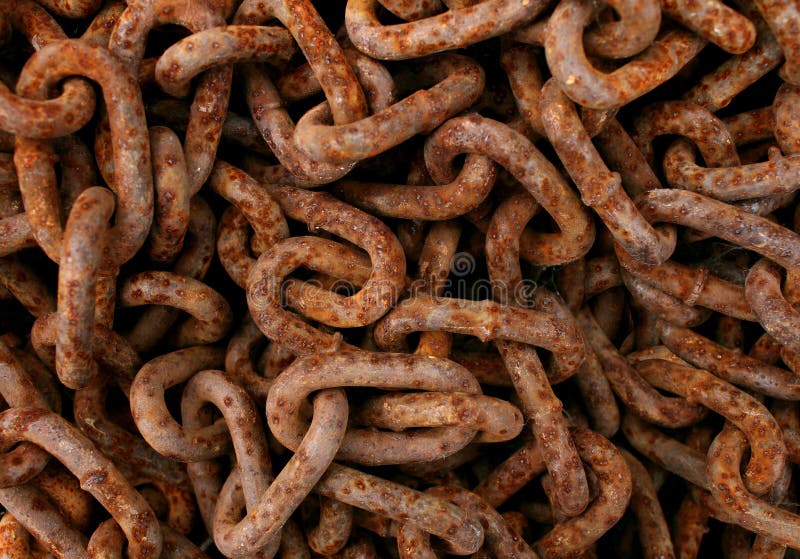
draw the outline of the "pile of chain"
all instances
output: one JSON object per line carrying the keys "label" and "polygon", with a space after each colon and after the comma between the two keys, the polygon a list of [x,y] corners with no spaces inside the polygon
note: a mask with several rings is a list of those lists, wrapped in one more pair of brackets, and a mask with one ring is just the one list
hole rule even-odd
{"label": "pile of chain", "polygon": [[0,558],[432,558],[455,555],[489,558],[780,557],[800,544],[794,464],[800,464],[800,132],[800,4],[791,0],[319,0],[0,0],[0,515]]}

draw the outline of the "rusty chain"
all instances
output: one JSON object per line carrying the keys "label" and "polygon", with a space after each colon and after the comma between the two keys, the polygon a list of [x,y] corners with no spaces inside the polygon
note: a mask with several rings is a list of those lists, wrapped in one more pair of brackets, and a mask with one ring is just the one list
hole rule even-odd
{"label": "rusty chain", "polygon": [[0,0],[0,556],[78,558],[434,558],[446,556],[563,559],[581,557],[780,557],[800,545],[795,469],[800,462],[800,105],[800,7],[791,0],[262,0]]}

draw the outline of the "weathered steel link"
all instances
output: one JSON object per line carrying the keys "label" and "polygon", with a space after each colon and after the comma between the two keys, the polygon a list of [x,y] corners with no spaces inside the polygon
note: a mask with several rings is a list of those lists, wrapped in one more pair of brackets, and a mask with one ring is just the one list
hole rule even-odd
{"label": "weathered steel link", "polygon": [[[358,182],[346,179],[339,182],[336,186],[334,192],[349,202],[359,207],[383,216],[420,220],[443,220],[455,218],[478,207],[494,186],[496,177],[496,167],[489,158],[478,154],[468,154],[460,171],[452,180],[444,180],[435,185],[401,185]],[[426,144],[436,142],[445,131],[441,128],[426,140]]]}
{"label": "weathered steel link", "polygon": [[580,515],[557,524],[534,544],[534,548],[542,558],[557,558],[574,556],[586,551],[619,519],[628,505],[631,496],[632,486],[630,471],[620,451],[612,444],[601,436],[587,429],[574,428],[572,432],[581,457],[593,471],[597,481],[597,495],[586,510]]}
{"label": "weathered steel link", "polygon": [[597,148],[612,169],[620,174],[623,184],[630,195],[635,198],[644,192],[662,187],[661,182],[629,134],[616,119],[612,118],[597,136]]}
{"label": "weathered steel link", "polygon": [[64,83],[62,95],[54,99],[36,100],[16,96],[0,82],[0,128],[13,134],[23,134],[32,138],[45,139],[57,137],[72,133],[81,128],[90,120],[95,108],[94,101],[94,93],[84,80],[72,79]]}
{"label": "weathered steel link", "polygon": [[[207,370],[196,374],[190,379],[182,395],[181,410],[189,429],[195,433],[202,420],[202,407],[211,403],[220,410],[227,425],[236,426],[230,433],[233,449],[237,458],[237,465],[222,490],[230,483],[230,477],[238,476],[241,481],[241,490],[248,509],[253,509],[265,493],[271,480],[270,463],[266,439],[262,432],[261,423],[254,404],[250,399],[245,390],[229,381],[221,371]],[[233,555],[231,550],[236,549],[235,556],[249,555],[265,548],[264,552],[268,555],[274,554],[279,544],[277,540],[259,530],[259,541],[243,541],[234,534],[241,531],[240,526],[231,524],[229,519],[223,516],[224,505],[218,505],[213,522],[213,535],[218,547],[225,549],[226,555]]]}
{"label": "weathered steel link", "polygon": [[[243,147],[260,154],[269,154],[269,148],[264,141],[254,123],[247,118],[233,112],[228,112],[222,126],[222,142]],[[175,131],[183,133],[187,131],[190,114],[190,106],[181,100],[173,99],[159,99],[146,104],[145,108],[149,122],[165,126]]]}
{"label": "weathered steel link", "polygon": [[32,315],[36,317],[56,311],[56,301],[49,289],[35,271],[23,262],[15,254],[0,258],[0,281],[5,288]]}
{"label": "weathered steel link", "polygon": [[[141,364],[139,356],[121,336],[102,324],[95,321],[93,329],[93,339],[90,345],[94,359],[99,365],[100,370],[113,374],[118,379],[131,379]],[[56,371],[56,352],[58,328],[58,313],[51,313],[37,318],[33,325],[30,335],[30,342],[33,349],[41,360],[52,370]]]}
{"label": "weathered steel link", "polygon": [[419,133],[432,130],[448,119],[474,104],[483,89],[485,81],[481,67],[469,59],[453,55],[445,55],[426,63],[426,73],[439,82],[428,89],[416,92],[371,116],[354,123],[330,126],[309,122],[314,115],[311,111],[298,121],[294,137],[296,144],[314,160],[341,164],[348,161],[365,159],[386,151]]}
{"label": "weathered steel link", "polygon": [[632,480],[631,509],[636,517],[643,556],[648,557],[670,557],[674,556],[673,546],[664,513],[659,503],[653,480],[644,465],[628,452],[621,450],[630,471]]}
{"label": "weathered steel link", "polygon": [[315,491],[323,495],[395,520],[410,521],[446,541],[454,554],[465,555],[476,552],[480,547],[484,538],[484,532],[478,519],[469,515],[462,509],[441,498],[426,494],[393,482],[337,464],[333,464],[317,485]]}
{"label": "weathered steel link", "polygon": [[[697,165],[691,147],[687,142],[678,140],[670,147],[665,155],[664,166],[667,182],[673,187],[684,188],[711,196],[715,198],[728,201],[743,200],[792,193],[797,189],[800,182],[800,158],[797,153],[783,158],[775,147],[770,149],[768,161],[714,169],[706,169]],[[726,188],[719,188],[720,184],[726,184]]]}
{"label": "weathered steel link", "polygon": [[[122,427],[109,418],[107,404],[110,388],[107,381],[93,384],[76,392],[74,402],[75,423],[87,437],[91,439],[99,449],[112,459],[124,475],[132,481],[164,486],[169,484],[169,490],[175,492],[185,487],[186,475],[180,465],[160,455],[139,436]],[[186,523],[191,523],[192,506],[184,504],[183,499],[177,498],[178,505],[188,509]],[[117,379],[117,383],[125,393],[131,379]]]}
{"label": "weathered steel link", "polygon": [[268,356],[273,353],[277,354],[276,364],[261,375],[255,362],[255,352],[267,341],[249,315],[243,321],[231,338],[226,351],[225,360],[225,370],[232,379],[245,388],[252,397],[260,402],[266,400],[273,379],[286,365],[290,364],[294,356],[289,353],[288,357],[281,354],[289,352],[272,343],[264,352]]}
{"label": "weathered steel link", "polygon": [[745,477],[750,491],[762,495],[768,491],[782,474],[786,452],[779,426],[767,409],[755,399],[724,381],[702,370],[662,360],[648,360],[636,364],[637,369],[647,381],[657,387],[683,396],[693,403],[699,403],[724,416],[731,422],[744,430],[751,444],[751,460],[745,473]]}
{"label": "weathered steel link", "polygon": [[73,389],[83,388],[92,381],[97,381],[99,370],[93,358],[92,343],[96,312],[97,286],[103,264],[100,259],[108,241],[109,227],[108,222],[114,210],[114,199],[110,191],[96,186],[85,191],[78,197],[67,221],[61,253],[64,262],[59,272],[58,299],[58,328],[56,348],[56,370],[62,383]]}
{"label": "weathered steel link", "polygon": [[[194,196],[189,204],[189,221],[186,235],[182,237],[182,252],[174,262],[173,272],[181,276],[202,281],[206,275],[214,254],[216,220],[209,205],[200,196]],[[164,306],[153,306],[145,309],[132,329],[126,333],[126,338],[137,352],[143,353],[152,350],[166,335],[180,314],[180,309]]]}
{"label": "weathered steel link", "polygon": [[746,528],[780,543],[793,547],[798,545],[796,534],[794,530],[800,520],[799,516],[755,497],[746,489],[739,473],[739,465],[747,447],[747,440],[742,432],[730,424],[726,424],[721,433],[714,439],[708,452],[707,470],[709,479],[708,487],[713,501],[709,507],[713,515],[729,519]]}
{"label": "weathered steel link", "polygon": [[674,250],[676,235],[674,228],[667,227],[656,230],[646,221],[622,187],[620,175],[604,169],[604,163],[590,141],[586,130],[580,123],[574,106],[552,78],[544,85],[540,103],[544,127],[552,144],[581,192],[583,203],[595,211],[620,245],[637,260],[650,264],[662,264]]}
{"label": "weathered steel link", "polygon": [[596,27],[588,31],[584,40],[585,46],[590,53],[605,58],[626,58],[634,56],[649,46],[656,37],[661,23],[661,8],[658,1],[651,0],[611,0],[607,5],[616,12],[619,21],[603,22]]}
{"label": "weathered steel link", "polygon": [[737,95],[780,64],[784,57],[780,46],[766,23],[760,16],[753,2],[736,2],[745,16],[753,22],[757,31],[756,45],[745,53],[731,57],[718,67],[704,76],[683,95],[686,100],[702,105],[712,111],[716,111],[730,104]]}
{"label": "weathered steel link", "polygon": [[558,225],[559,233],[534,233],[533,241],[537,246],[539,254],[534,263],[541,265],[552,265],[565,263],[584,255],[594,240],[594,227],[589,214],[555,168],[527,138],[502,123],[476,115],[470,115],[452,119],[443,125],[432,138],[437,138],[437,142],[429,141],[425,147],[426,163],[431,176],[440,184],[449,182],[455,174],[451,165],[458,154],[475,153],[487,156],[502,166],[518,179],[534,198],[552,217]]}
{"label": "weathered steel link", "polygon": [[[89,559],[121,559],[126,556],[123,551],[125,542],[124,534],[112,518],[103,523],[93,532],[86,548]],[[209,557],[184,536],[169,526],[162,523],[161,527],[163,538],[163,551],[161,557],[165,559],[205,559]]]}
{"label": "weathered steel link", "polygon": [[[479,519],[484,528],[484,548],[486,552],[498,557],[518,557],[524,559],[534,559],[538,556],[530,547],[508,524],[504,518],[483,499],[474,493],[462,488],[451,486],[435,486],[426,492],[432,495],[446,499],[463,508]],[[435,556],[433,550],[429,548],[429,543],[424,542],[426,534],[419,528],[409,524],[401,524],[398,528],[398,547],[401,557],[411,557],[418,558]],[[419,543],[407,541],[409,537],[423,540]],[[424,549],[415,549],[416,545]]]}
{"label": "weathered steel link", "polygon": [[215,66],[239,62],[266,62],[281,63],[289,60],[295,48],[288,32],[280,28],[275,28],[259,26],[233,25],[220,28],[206,29],[195,33],[172,46],[160,56],[155,68],[155,77],[159,85],[166,93],[179,98],[187,96],[190,90],[190,82],[192,78]]}
{"label": "weathered steel link", "polygon": [[515,341],[544,348],[554,353],[553,366],[564,379],[576,372],[586,357],[581,350],[583,343],[579,330],[572,317],[568,319],[537,310],[517,308],[488,301],[472,301],[419,295],[403,301],[384,318],[377,323],[374,334],[375,340],[379,347],[391,351],[402,349],[406,338],[411,332],[420,331],[441,330],[472,335],[484,341],[497,339]]}
{"label": "weathered steel link", "polygon": [[[588,503],[589,488],[573,442],[569,434],[562,404],[548,385],[566,377],[562,367],[558,380],[554,374],[547,378],[534,348],[518,341],[502,340],[495,343],[508,369],[526,416],[530,420],[534,436],[539,442],[552,484],[553,506],[567,517],[575,516],[584,510]],[[505,304],[520,306],[526,303],[519,292],[523,280],[519,260],[519,238],[526,224],[539,207],[528,195],[522,202],[518,217],[516,210],[520,204],[501,204],[492,218],[487,235],[486,247],[488,272],[491,280],[503,288],[494,290],[493,296]],[[571,315],[556,298],[540,291],[535,296],[541,310],[550,310],[555,317],[572,319]]]}
{"label": "weathered steel link", "polygon": [[[205,2],[187,2],[172,0],[155,0],[129,5],[117,19],[109,39],[108,48],[115,56],[124,61],[135,75],[139,75],[147,45],[148,33],[153,29],[169,23],[180,25],[194,32],[223,26],[225,22],[219,13]],[[222,129],[222,122],[228,107],[232,77],[232,64],[212,67],[201,76],[191,107],[184,148],[192,193],[197,192],[205,181],[213,164]]]}
{"label": "weathered steel link", "polygon": [[[473,377],[462,367],[452,362],[423,356],[404,356],[393,354],[374,354],[367,352],[340,352],[321,358],[310,356],[294,362],[275,381],[267,402],[268,418],[272,432],[281,443],[290,448],[295,448],[304,430],[302,420],[297,413],[305,396],[313,391],[333,386],[361,386],[388,389],[420,389],[430,391],[419,394],[397,394],[379,399],[381,407],[387,408],[393,400],[406,408],[414,399],[434,397],[437,393],[450,394],[454,405],[465,406],[470,399],[477,399],[480,389]],[[469,429],[448,430],[440,427],[453,424],[446,416],[426,418],[423,413],[416,413],[409,409],[408,427],[431,427],[426,431],[416,430],[412,438],[405,434],[367,429],[350,429],[339,448],[337,458],[367,465],[431,461],[438,457],[456,452],[472,440],[481,424],[463,425]],[[503,422],[496,434],[507,441],[512,432],[521,430],[521,415],[518,409],[499,407],[503,412],[510,414],[513,423]],[[373,427],[381,427],[380,414],[369,412],[370,401],[366,403],[367,408],[359,410],[355,417]],[[401,414],[397,419],[396,427],[402,430],[404,421]],[[281,419],[285,415],[296,418],[290,422]]]}
{"label": "weathered steel link", "polygon": [[443,426],[455,426],[478,429],[482,433],[476,437],[475,442],[498,442],[513,439],[522,429],[522,417],[519,410],[502,401],[485,396],[473,396],[431,392],[424,394],[393,394],[369,399],[353,413],[353,420],[361,424],[376,428],[400,430],[411,428]]}
{"label": "weathered steel link", "polygon": [[164,391],[169,387],[185,381],[199,371],[209,369],[217,369],[222,365],[223,355],[221,350],[210,347],[199,346],[180,350],[157,358],[144,365],[137,373],[130,390],[131,406],[132,415],[137,427],[147,442],[156,450],[167,457],[183,461],[196,461],[209,459],[222,455],[229,447],[229,437],[224,423],[218,423],[193,431],[189,431],[174,420],[164,400]]}
{"label": "weathered steel link", "polygon": [[709,310],[690,306],[685,302],[630,274],[622,272],[623,281],[631,296],[635,305],[656,317],[672,324],[688,327],[696,327],[708,321],[712,314]]}
{"label": "weathered steel link", "polygon": [[381,24],[376,15],[377,0],[352,0],[347,3],[345,21],[349,38],[359,50],[377,59],[392,60],[413,58],[466,46],[476,42],[500,35],[535,17],[546,7],[547,2],[535,0],[525,3],[512,2],[505,0],[487,0],[468,7],[454,8],[439,14],[412,22],[386,26]]}
{"label": "weathered steel link", "polygon": [[[344,126],[366,117],[368,112],[367,98],[357,78],[360,73],[368,86],[384,90],[391,97],[393,92],[385,86],[387,79],[381,75],[382,66],[373,77],[375,69],[365,68],[361,56],[347,56],[310,2],[292,4],[276,0],[268,3],[244,1],[238,10],[234,21],[241,23],[259,23],[276,17],[287,26],[308,61],[310,69],[327,98],[327,106],[321,105],[307,113],[305,122],[311,125],[323,125],[325,120],[332,119],[335,126]],[[349,160],[337,165],[309,158],[294,140],[296,129],[272,83],[261,73],[250,67],[246,72],[246,87],[249,91],[248,102],[255,121],[264,121],[262,134],[285,167],[271,170],[269,182],[314,185],[333,181],[348,173],[355,161]],[[373,100],[373,111],[386,109],[378,94]]]}
{"label": "weathered steel link", "polygon": [[[419,251],[417,283],[422,284],[414,287],[420,290],[439,295],[447,288],[447,281],[453,261],[456,256],[462,229],[456,221],[446,221],[432,224],[422,246]],[[427,332],[422,333],[415,353],[440,357],[449,357],[452,349],[452,334],[445,332]]]}
{"label": "weathered steel link", "polygon": [[246,0],[239,6],[235,16],[235,21],[240,24],[255,24],[274,18],[279,19],[293,36],[312,68],[330,104],[330,111],[335,124],[345,124],[364,117],[367,112],[366,100],[354,71],[345,58],[341,47],[310,1],[290,2],[279,0],[258,1]]}
{"label": "weathered steel link", "polygon": [[654,287],[680,300],[688,306],[701,306],[741,320],[755,320],[756,316],[747,302],[743,288],[731,282],[726,281],[713,274],[705,267],[692,268],[670,260],[658,266],[648,265],[633,258],[620,247],[616,251],[619,263],[626,272]]}
{"label": "weathered steel link", "polygon": [[675,427],[691,425],[702,418],[704,412],[701,408],[682,399],[667,397],[655,390],[621,354],[601,329],[590,310],[584,307],[576,316],[588,344],[592,347],[603,368],[604,372],[616,394],[632,412],[650,422],[661,425]]}
{"label": "weathered steel link", "polygon": [[[22,538],[29,539],[32,535],[41,552],[50,553],[58,557],[85,557],[86,537],[73,527],[60,511],[55,504],[49,501],[45,493],[32,485],[28,484],[0,490],[0,501],[7,512],[1,521],[6,520],[6,516],[13,519],[14,523],[18,524],[18,531],[23,532]],[[10,543],[3,552],[10,552],[20,554],[24,557],[35,556],[29,542],[15,541]]]}
{"label": "weathered steel link", "polygon": [[647,219],[653,222],[670,222],[686,226],[721,238],[758,253],[789,269],[796,268],[800,255],[800,237],[796,233],[769,220],[736,207],[693,192],[668,189],[661,189],[651,191],[640,197],[637,204]]}
{"label": "weathered steel link", "polygon": [[747,277],[745,294],[751,307],[762,325],[773,338],[785,348],[794,352],[800,351],[800,340],[798,336],[797,327],[800,322],[800,314],[786,299],[781,292],[782,274],[779,266],[766,259],[760,259],[751,269]]}
{"label": "weathered steel link", "polygon": [[112,515],[118,521],[128,540],[130,557],[144,558],[159,558],[162,546],[162,536],[154,514],[147,504],[109,460],[99,453],[91,443],[64,419],[46,410],[27,408],[13,408],[0,414],[0,430],[3,447],[23,440],[33,442],[52,454],[80,479],[81,487],[92,494]]}
{"label": "weathered steel link", "polygon": [[[42,47],[28,62],[18,84],[18,89],[22,94],[38,98],[45,98],[49,89],[64,77],[76,74],[85,75],[101,84],[107,105],[112,138],[116,141],[113,153],[116,200],[116,223],[108,233],[108,259],[112,265],[118,266],[130,259],[143,244],[149,232],[153,213],[153,185],[150,167],[150,149],[145,123],[141,94],[134,79],[118,60],[106,50],[77,40],[67,40]],[[63,232],[59,218],[60,208],[53,172],[50,168],[52,153],[47,144],[17,135],[15,159],[20,188],[34,236],[50,258],[59,262]],[[121,104],[114,100],[125,100]]]}
{"label": "weathered steel link", "polygon": [[270,544],[290,515],[329,467],[339,444],[344,436],[345,421],[348,409],[344,391],[334,389],[321,392],[314,397],[314,414],[308,431],[304,436],[294,455],[264,493],[252,496],[257,499],[249,508],[248,514],[241,521],[237,522],[242,497],[225,496],[241,474],[241,468],[236,468],[224,485],[214,518],[214,533],[219,533],[217,544],[230,557],[246,556],[248,547],[258,548]]}
{"label": "weathered steel link", "polygon": [[665,134],[678,134],[691,139],[699,149],[707,165],[711,167],[734,166],[740,163],[733,138],[725,124],[708,110],[699,105],[680,101],[668,101],[647,106],[638,116],[635,123],[635,140],[643,154],[652,162],[653,156],[652,144],[655,137]]}
{"label": "weathered steel link", "polygon": [[738,351],[729,349],[689,329],[659,321],[657,325],[658,335],[667,348],[676,355],[698,367],[706,370],[733,384],[739,385],[762,394],[785,400],[797,400],[800,396],[800,385],[791,372],[761,360],[745,355]]}
{"label": "weathered steel link", "polygon": [[187,311],[192,317],[178,327],[174,333],[174,344],[178,347],[183,347],[216,342],[225,336],[231,325],[233,316],[228,303],[219,293],[195,279],[169,272],[152,271],[139,273],[125,280],[119,288],[118,301],[121,308],[150,304],[165,304]]}
{"label": "weathered steel link", "polygon": [[474,489],[475,493],[483,498],[492,506],[499,507],[533,479],[547,470],[536,442],[530,441],[516,451],[491,472],[481,480],[480,484]]}
{"label": "weathered steel link", "polygon": [[[0,369],[0,396],[10,407],[32,407],[49,409],[50,406],[29,375],[5,343],[0,341],[0,358],[2,362]],[[9,487],[24,483],[40,473],[47,464],[49,457],[47,453],[29,443],[24,443],[16,448],[0,455],[0,465],[3,473],[0,477],[0,487]]]}
{"label": "weathered steel link", "polygon": [[703,2],[696,0],[661,0],[661,5],[665,15],[679,22],[724,50],[733,54],[742,54],[750,50],[756,40],[756,29],[749,19],[723,3],[717,0]]}
{"label": "weathered steel link", "polygon": [[596,69],[588,59],[583,49],[582,32],[593,16],[593,4],[588,0],[561,0],[548,21],[548,29],[545,35],[545,52],[548,64],[559,85],[573,101],[590,108],[603,109],[618,108],[645,94],[673,76],[703,48],[705,40],[685,31],[677,30],[667,33],[634,59],[610,74],[606,74]]}
{"label": "weathered steel link", "polygon": [[[13,134],[22,134],[33,138],[46,139],[66,135],[83,127],[91,118],[95,108],[95,97],[92,88],[85,80],[73,78],[64,82],[61,96],[54,99],[31,99],[13,94],[11,85],[0,81],[0,129]],[[3,22],[24,35],[35,49],[40,49],[49,43],[66,39],[66,35],[62,29],[43,7],[31,0],[9,0],[4,8],[11,17]]]}
{"label": "weathered steel link", "polygon": [[755,3],[758,9],[770,27],[784,53],[786,62],[781,71],[782,76],[789,82],[795,85],[800,85],[800,45],[795,34],[800,23],[800,7],[790,4],[785,4],[771,0],[756,0]]}
{"label": "weathered steel link", "polygon": [[341,551],[351,537],[353,525],[353,512],[352,507],[334,499],[321,497],[320,502],[318,523],[308,531],[308,538],[309,547],[319,554],[329,556]]}
{"label": "weathered steel link", "polygon": [[153,163],[155,196],[154,207],[154,219],[149,238],[149,255],[155,262],[171,262],[181,249],[188,225],[190,213],[190,195],[188,171],[179,138],[170,128],[158,126],[150,128],[149,132]]}
{"label": "weathered steel link", "polygon": [[774,130],[774,135],[782,151],[786,154],[795,154],[800,152],[800,130],[797,124],[791,116],[797,111],[800,100],[800,91],[797,86],[786,84],[782,84],[778,91],[774,101],[774,113],[775,117]]}
{"label": "weathered steel link", "polygon": [[[397,300],[405,280],[405,260],[398,240],[387,226],[375,218],[339,201],[327,194],[311,192],[289,187],[280,187],[271,191],[287,216],[303,221],[312,228],[326,230],[364,248],[372,260],[372,271],[367,281],[355,295],[347,297],[325,290],[307,288],[305,306],[318,309],[311,316],[315,319],[334,326],[362,326],[378,320]],[[280,242],[263,254],[249,272],[247,287],[248,306],[255,322],[269,339],[278,339],[296,354],[304,354],[324,348],[333,349],[341,343],[332,336],[320,332],[280,308],[281,283],[286,275],[307,262],[312,262],[322,240],[314,237],[297,237]]]}

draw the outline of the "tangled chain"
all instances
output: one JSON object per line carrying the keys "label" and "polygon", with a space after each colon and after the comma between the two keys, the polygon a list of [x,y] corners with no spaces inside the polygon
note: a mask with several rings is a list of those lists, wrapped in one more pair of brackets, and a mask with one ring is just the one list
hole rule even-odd
{"label": "tangled chain", "polygon": [[800,551],[800,518],[794,469],[800,462],[800,191],[800,4],[787,0],[128,0],[0,0],[0,558],[367,558],[432,559],[450,554],[499,559],[783,557],[789,547]]}

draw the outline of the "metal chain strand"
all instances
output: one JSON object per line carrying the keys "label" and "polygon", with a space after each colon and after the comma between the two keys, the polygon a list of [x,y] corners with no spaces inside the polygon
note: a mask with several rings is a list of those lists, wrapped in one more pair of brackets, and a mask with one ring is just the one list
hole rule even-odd
{"label": "metal chain strand", "polygon": [[800,110],[797,8],[792,0],[341,0],[317,3],[310,0],[0,0],[0,557],[282,559],[472,556],[477,559],[780,557],[800,545],[794,474],[800,459]]}
{"label": "metal chain strand", "polygon": [[0,422],[3,445],[26,440],[34,443],[50,452],[80,479],[82,489],[92,494],[112,515],[119,523],[127,538],[131,557],[143,558],[160,557],[162,537],[154,514],[144,499],[129,483],[110,461],[97,451],[93,445],[63,418],[46,410],[17,407],[0,413]]}
{"label": "metal chain strand", "polygon": [[[153,212],[153,184],[150,166],[150,153],[141,94],[133,77],[111,53],[101,47],[94,47],[76,39],[46,45],[28,61],[18,84],[18,91],[29,96],[43,98],[49,89],[64,77],[75,74],[86,74],[103,85],[113,140],[114,184],[116,195],[116,223],[109,233],[108,247],[110,264],[118,266],[130,259],[145,241],[151,225]],[[15,158],[20,187],[35,238],[51,258],[58,262],[61,255],[60,245],[63,234],[59,217],[58,189],[51,169],[52,155],[45,143],[18,135]]]}
{"label": "metal chain strand", "polygon": [[101,266],[101,255],[104,251],[109,229],[108,222],[114,210],[114,200],[110,191],[97,187],[86,189],[78,198],[67,221],[61,255],[65,264],[59,268],[58,303],[58,327],[56,347],[56,370],[62,383],[73,389],[83,388],[92,381],[97,381],[99,371],[93,359],[92,342],[98,279]]}

